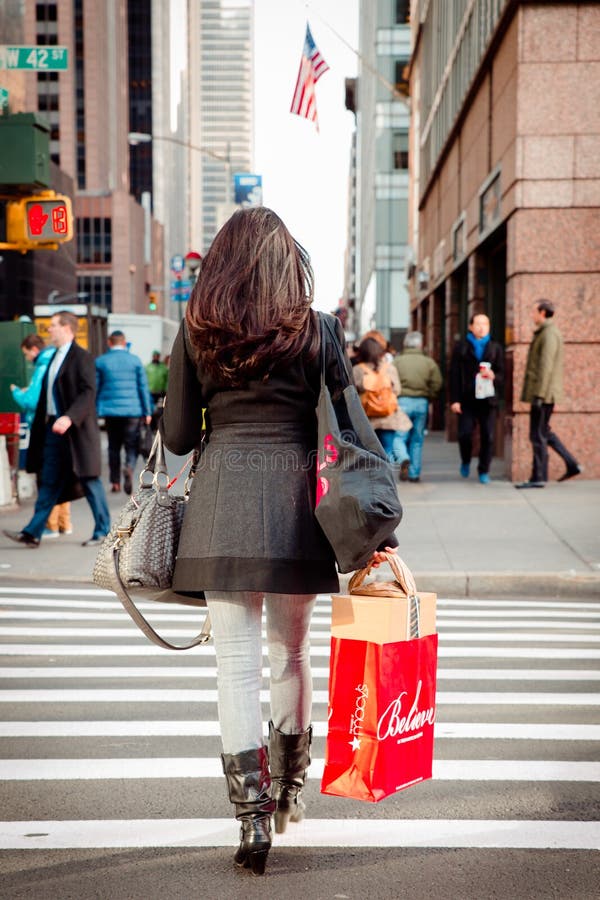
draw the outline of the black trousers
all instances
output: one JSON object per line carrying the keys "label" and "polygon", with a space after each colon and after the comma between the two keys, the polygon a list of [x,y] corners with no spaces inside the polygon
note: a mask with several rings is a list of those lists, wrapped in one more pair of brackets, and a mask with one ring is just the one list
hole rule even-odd
{"label": "black trousers", "polygon": [[459,416],[458,429],[458,434],[461,462],[466,465],[470,464],[472,456],[473,435],[476,423],[479,425],[480,443],[478,474],[488,473],[493,453],[493,441],[497,409],[496,406],[492,406],[486,398],[482,400],[474,400],[472,405],[462,405],[462,412]]}
{"label": "black trousers", "polygon": [[108,449],[109,473],[110,483],[119,484],[121,477],[121,448],[125,447],[125,464],[133,470],[135,467],[139,451],[140,423],[140,417],[114,417],[106,416],[105,425],[108,438]]}
{"label": "black trousers", "polygon": [[577,467],[577,461],[562,443],[558,437],[552,430],[549,423],[555,405],[544,403],[538,406],[532,404],[530,411],[530,439],[533,451],[532,481],[544,482],[548,481],[548,447],[552,448],[564,461],[568,470]]}

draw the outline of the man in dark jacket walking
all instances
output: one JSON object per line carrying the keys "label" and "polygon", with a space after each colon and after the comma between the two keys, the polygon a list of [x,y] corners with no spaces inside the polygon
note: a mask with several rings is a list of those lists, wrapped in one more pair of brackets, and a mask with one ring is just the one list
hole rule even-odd
{"label": "man in dark jacket walking", "polygon": [[121,449],[125,446],[125,466],[123,470],[123,487],[126,494],[132,494],[132,476],[139,450],[140,422],[142,417],[150,425],[152,410],[152,404],[146,376],[141,360],[127,349],[125,334],[121,331],[114,331],[108,338],[109,350],[96,359],[97,393],[97,414],[104,417],[108,441],[109,476],[113,493],[120,491],[121,465]]}
{"label": "man in dark jacket walking", "polygon": [[459,416],[458,433],[461,460],[460,473],[462,477],[469,478],[473,436],[475,424],[479,424],[480,446],[478,470],[479,480],[483,485],[489,483],[489,469],[493,452],[493,438],[499,398],[502,394],[504,373],[504,356],[502,347],[490,338],[490,320],[485,314],[473,314],[470,320],[467,336],[456,344],[453,351],[450,368],[450,409]]}
{"label": "man in dark jacket walking", "polygon": [[10,539],[31,548],[38,546],[49,514],[55,504],[80,496],[82,489],[94,517],[94,534],[82,546],[97,546],[110,529],[110,515],[100,477],[101,465],[100,437],[95,408],[95,370],[93,357],[74,341],[78,320],[73,313],[63,311],[52,315],[49,327],[50,342],[57,348],[45,373],[31,431],[30,445],[27,458],[27,471],[38,474],[39,491],[32,519],[20,532],[6,531],[2,532]]}
{"label": "man in dark jacket walking", "polygon": [[539,300],[534,307],[532,317],[536,328],[529,348],[521,400],[530,404],[530,439],[533,450],[533,466],[530,480],[516,485],[517,488],[543,488],[548,478],[548,445],[552,448],[566,463],[566,470],[558,480],[563,481],[579,474],[584,470],[551,429],[549,424],[555,403],[561,402],[563,394],[563,344],[562,335],[553,322],[554,307],[548,300]]}

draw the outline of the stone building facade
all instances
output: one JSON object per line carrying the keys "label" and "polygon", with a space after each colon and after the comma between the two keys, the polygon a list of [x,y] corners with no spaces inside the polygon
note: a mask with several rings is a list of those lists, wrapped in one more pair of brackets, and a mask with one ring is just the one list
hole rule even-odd
{"label": "stone building facade", "polygon": [[[410,213],[410,236],[416,261],[410,272],[412,325],[425,333],[428,348],[446,369],[455,337],[464,334],[471,312],[487,312],[492,322],[492,336],[505,345],[507,376],[503,409],[499,421],[495,452],[504,458],[506,476],[516,481],[529,477],[531,464],[527,405],[520,402],[526,356],[533,330],[530,311],[538,298],[550,299],[556,306],[555,320],[565,339],[565,399],[554,411],[552,426],[585,467],[585,477],[600,478],[600,144],[600,3],[517,2],[513,0],[431,0],[412,4],[413,56],[410,79],[412,107]],[[440,406],[436,419],[452,438],[455,425],[452,414]],[[565,469],[563,463],[551,453],[550,479],[556,478]]]}

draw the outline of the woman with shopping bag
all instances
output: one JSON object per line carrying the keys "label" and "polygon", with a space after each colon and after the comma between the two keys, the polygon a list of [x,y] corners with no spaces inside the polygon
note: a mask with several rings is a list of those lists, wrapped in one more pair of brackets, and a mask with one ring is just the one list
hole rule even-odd
{"label": "woman with shopping bag", "polygon": [[[167,397],[161,427],[166,444],[174,453],[187,454],[201,441],[202,409],[206,408],[207,443],[193,485],[183,524],[172,589],[188,594],[204,592],[212,623],[217,662],[219,717],[223,750],[222,761],[230,798],[241,826],[240,843],[234,862],[262,875],[272,840],[271,816],[278,832],[303,817],[302,789],[310,759],[312,686],[309,650],[309,624],[316,593],[339,591],[334,552],[315,518],[317,427],[316,407],[321,387],[320,318],[312,311],[313,277],[308,256],[275,213],[261,207],[238,210],[223,226],[208,251],[173,348]],[[334,399],[342,395],[350,369],[340,322],[326,316],[342,351],[342,362],[331,345],[324,354],[325,381]],[[262,683],[262,608],[266,608],[266,627],[270,669],[270,714],[268,748],[264,741],[260,694]],[[394,519],[380,547],[394,547],[393,529],[398,519]]]}

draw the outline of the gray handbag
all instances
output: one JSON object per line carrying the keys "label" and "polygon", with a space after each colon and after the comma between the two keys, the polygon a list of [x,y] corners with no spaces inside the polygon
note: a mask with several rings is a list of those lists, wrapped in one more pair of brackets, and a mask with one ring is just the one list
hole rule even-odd
{"label": "gray handbag", "polygon": [[162,438],[158,430],[145,466],[140,476],[140,487],[136,494],[131,496],[99,549],[93,572],[93,583],[115,593],[132,619],[150,640],[166,649],[185,650],[206,642],[210,637],[210,620],[207,614],[200,634],[189,643],[176,646],[160,636],[137,608],[129,593],[134,592],[137,599],[200,606],[206,605],[202,596],[192,597],[175,594],[171,589],[174,569],[182,523],[191,485],[199,460],[200,452],[194,451],[183,495],[171,495]]}

